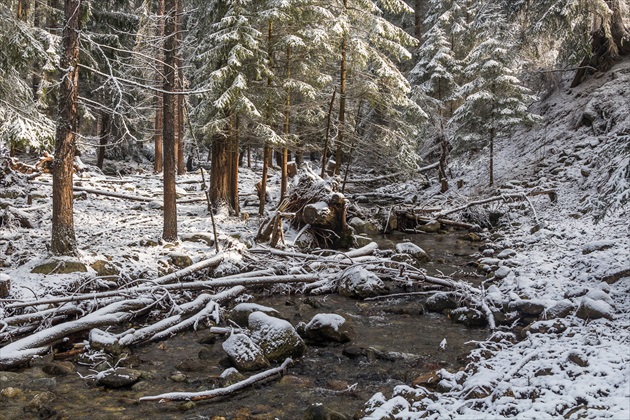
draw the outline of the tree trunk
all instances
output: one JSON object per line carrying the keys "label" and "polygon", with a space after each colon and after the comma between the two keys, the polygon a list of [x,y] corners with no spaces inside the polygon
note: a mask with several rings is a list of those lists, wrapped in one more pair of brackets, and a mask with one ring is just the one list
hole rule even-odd
{"label": "tree trunk", "polygon": [[421,31],[422,15],[422,0],[415,0],[414,9],[414,35],[419,41],[422,33]]}
{"label": "tree trunk", "polygon": [[[287,189],[287,173],[288,151],[287,145],[290,132],[290,119],[291,97],[291,89],[287,88],[286,97],[284,122],[285,145],[282,151],[281,180],[280,203],[285,198]],[[290,80],[291,74],[290,68],[291,60],[291,49],[289,45],[287,48],[286,80]]]}
{"label": "tree trunk", "polygon": [[226,136],[220,135],[214,135],[211,145],[210,189],[210,198],[212,206],[215,210],[222,205],[226,205],[229,203],[228,194],[230,182],[230,168],[229,140]]}
{"label": "tree trunk", "polygon": [[77,246],[74,227],[73,214],[73,176],[75,148],[75,136],[77,129],[78,76],[80,15],[79,11],[81,0],[66,0],[64,9],[65,21],[62,37],[62,53],[60,63],[62,71],[59,96],[59,115],[55,140],[55,158],[53,164],[53,201],[51,247],[51,252],[55,255],[64,255],[73,256],[77,254]]}
{"label": "tree trunk", "polygon": [[448,180],[446,172],[447,168],[448,147],[448,143],[446,139],[446,136],[443,132],[440,137],[440,150],[441,150],[439,162],[439,170],[438,170],[441,187],[441,192],[444,193],[448,191]]}
{"label": "tree trunk", "polygon": [[99,147],[97,155],[97,167],[101,169],[103,168],[103,166],[105,155],[105,148],[108,143],[110,133],[111,125],[111,117],[109,113],[102,113],[101,116],[101,121],[99,133]]}
{"label": "tree trunk", "polygon": [[337,88],[335,85],[333,92],[330,103],[328,113],[327,120],[327,124],[324,148],[323,149],[322,163],[321,172],[321,176],[323,179],[326,169],[327,153],[329,145],[330,133],[331,124],[332,118],[332,114]]}
{"label": "tree trunk", "polygon": [[165,31],[164,54],[164,66],[163,70],[166,77],[163,90],[169,93],[164,93],[163,104],[163,111],[164,119],[167,123],[163,124],[164,173],[163,177],[164,225],[162,238],[167,241],[175,241],[177,237],[177,216],[175,182],[176,174],[176,157],[175,152],[176,134],[173,122],[176,116],[176,97],[173,93],[176,88],[176,74],[177,40],[175,35],[176,27],[175,15],[178,8],[177,4],[178,0],[165,0]]}
{"label": "tree trunk", "polygon": [[232,151],[230,155],[231,163],[230,189],[229,202],[233,216],[239,216],[240,212],[240,207],[238,194],[239,156],[239,125],[240,123],[238,115],[231,118],[233,119],[231,132],[232,142],[231,141]]}
{"label": "tree trunk", "polygon": [[258,191],[260,203],[259,206],[259,215],[263,217],[266,201],[267,180],[268,174],[269,160],[269,156],[271,153],[271,149],[269,145],[265,143],[263,151],[263,166],[261,184],[260,190]]}
{"label": "tree trunk", "polygon": [[490,154],[489,169],[489,185],[493,187],[494,181],[493,168],[493,158],[494,140],[495,132],[494,128],[490,128],[490,139],[489,150]]}
{"label": "tree trunk", "polygon": [[[177,126],[178,130],[177,135],[177,173],[181,175],[186,172],[185,160],[184,137],[184,96],[180,94],[177,97],[177,115],[174,117],[177,121]],[[177,45],[180,46],[182,42],[182,30],[183,0],[179,0],[177,3],[176,24]],[[183,92],[184,86],[183,62],[181,49],[179,49],[177,55],[177,92]]]}
{"label": "tree trunk", "polygon": [[[347,39],[345,33],[342,42],[342,51],[340,77],[340,93],[339,116],[339,122],[337,143],[335,159],[335,175],[340,175],[342,160],[342,148],[344,139],[345,125],[346,92],[347,64]],[[346,1],[344,0],[344,5],[347,7]]]}
{"label": "tree trunk", "polygon": [[[155,150],[154,173],[161,173],[163,168],[163,109],[163,94],[160,92],[155,92],[155,117],[154,146]],[[159,0],[157,14],[157,37],[158,47],[156,64],[156,68],[159,69],[163,58],[164,15],[165,9],[164,0]],[[163,81],[161,71],[156,70],[155,78],[157,87],[163,87]]]}

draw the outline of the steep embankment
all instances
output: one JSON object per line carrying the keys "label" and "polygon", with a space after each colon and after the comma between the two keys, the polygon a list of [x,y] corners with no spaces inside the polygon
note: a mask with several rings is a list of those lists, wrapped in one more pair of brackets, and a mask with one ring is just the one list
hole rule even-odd
{"label": "steep embankment", "polygon": [[[532,418],[630,418],[630,210],[630,61],[626,61],[570,90],[565,88],[535,106],[545,120],[539,127],[502,139],[497,148],[495,169],[498,189],[487,187],[487,155],[482,152],[471,160],[453,162],[454,175],[465,180],[464,187],[449,197],[469,200],[502,192],[529,191],[535,188],[556,190],[558,199],[552,202],[545,196],[531,197],[531,206],[522,203],[506,204],[490,209],[504,213],[498,237],[484,253],[486,257],[508,247],[516,252],[510,259],[496,259],[490,263],[503,267],[501,278],[488,281],[488,303],[516,317],[513,325],[501,327],[470,356],[471,363],[461,372],[437,372],[441,380],[435,388],[397,386],[390,399],[377,393],[367,405],[367,418],[384,418],[392,414],[397,418],[499,418],[513,416]],[[434,186],[427,197],[437,193]]]}

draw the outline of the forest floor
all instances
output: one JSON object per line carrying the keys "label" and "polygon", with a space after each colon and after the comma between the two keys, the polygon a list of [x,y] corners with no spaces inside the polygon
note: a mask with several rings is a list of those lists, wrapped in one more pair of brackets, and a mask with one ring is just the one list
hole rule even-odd
{"label": "forest floor", "polygon": [[[470,363],[460,371],[437,370],[439,385],[423,386],[398,385],[390,395],[375,394],[366,405],[365,418],[547,418],[601,418],[628,419],[630,415],[630,215],[628,210],[630,121],[628,99],[618,94],[630,81],[630,62],[624,62],[600,78],[592,79],[573,91],[561,90],[538,106],[548,122],[536,129],[520,132],[499,142],[495,159],[496,186],[487,188],[486,158],[483,153],[451,162],[453,180],[462,179],[465,186],[441,196],[434,178],[424,190],[416,180],[385,185],[374,192],[400,196],[406,205],[449,208],[500,194],[538,190],[555,190],[555,202],[545,195],[531,197],[528,202],[499,201],[461,216],[464,221],[484,224],[490,212],[502,214],[498,225],[484,232],[486,253],[477,256],[493,258],[501,250],[515,250],[507,262],[493,261],[505,274],[484,284],[485,297],[508,314],[524,301],[541,305],[544,313],[535,315],[527,329],[517,323],[499,327],[471,353]],[[79,188],[111,191],[144,198],[140,202],[76,191],[75,220],[81,262],[88,266],[112,264],[117,269],[111,273],[129,286],[164,275],[183,254],[196,263],[213,253],[209,245],[213,237],[198,173],[178,177],[180,241],[174,244],[161,243],[161,180],[139,167],[114,179],[89,170],[75,179]],[[46,175],[29,184],[5,182],[3,187],[4,218],[0,233],[0,271],[11,278],[11,296],[2,303],[72,294],[90,284],[96,289],[110,287],[107,274],[97,275],[91,267],[85,273],[41,275],[31,271],[48,260],[51,180]],[[249,270],[253,261],[244,259],[241,252],[253,244],[259,223],[254,185],[259,173],[245,168],[240,175],[243,209],[250,217],[235,218],[219,212],[216,219],[222,249],[236,251],[213,271],[217,277]],[[271,177],[272,192],[277,189],[278,176]],[[561,316],[550,309],[571,308]],[[297,232],[286,230],[288,244]]]}

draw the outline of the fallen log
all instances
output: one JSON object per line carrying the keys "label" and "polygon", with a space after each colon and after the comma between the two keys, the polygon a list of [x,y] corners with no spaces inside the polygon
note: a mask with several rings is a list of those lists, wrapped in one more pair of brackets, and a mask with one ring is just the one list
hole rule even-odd
{"label": "fallen log", "polygon": [[117,324],[130,319],[135,315],[132,311],[136,311],[145,308],[155,301],[150,298],[133,299],[113,303],[81,318],[48,328],[4,346],[0,352],[0,369],[6,369],[26,363],[34,356],[43,354],[48,351],[49,346],[71,334],[83,331],[100,326]]}
{"label": "fallen log", "polygon": [[227,396],[260,382],[276,376],[281,376],[287,368],[294,361],[288,357],[281,365],[275,368],[264,371],[227,387],[198,392],[175,392],[162,394],[151,396],[141,397],[138,401],[157,401],[161,402],[178,401],[198,401],[210,399],[223,396]]}
{"label": "fallen log", "polygon": [[152,283],[157,284],[166,284],[180,279],[190,274],[203,269],[208,268],[214,268],[218,266],[224,259],[230,253],[219,253],[214,256],[208,259],[200,261],[189,266],[185,268],[161,277],[152,281]]}
{"label": "fallen log", "polygon": [[125,296],[149,292],[155,292],[161,290],[199,290],[218,287],[247,286],[257,286],[284,283],[309,283],[319,280],[318,274],[309,274],[307,275],[290,275],[268,276],[235,278],[225,279],[215,279],[204,281],[168,284],[163,285],[141,286],[110,291],[47,299],[34,300],[23,302],[18,302],[12,303],[6,306],[7,309],[13,309],[31,306],[55,304],[67,302],[71,302]]}
{"label": "fallen log", "polygon": [[527,197],[542,195],[549,195],[550,201],[555,202],[557,199],[557,192],[554,190],[546,190],[544,191],[531,191],[527,193],[504,194],[497,196],[475,201],[470,202],[457,208],[446,210],[433,214],[433,218],[441,218],[447,215],[465,210],[471,207],[498,201],[511,202],[517,200],[527,200]]}

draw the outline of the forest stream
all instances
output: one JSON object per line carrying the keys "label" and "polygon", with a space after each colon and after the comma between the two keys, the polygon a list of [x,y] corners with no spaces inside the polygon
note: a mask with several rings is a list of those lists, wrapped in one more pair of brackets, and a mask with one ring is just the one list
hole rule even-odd
{"label": "forest stream", "polygon": [[[295,326],[300,322],[307,322],[317,313],[337,313],[350,321],[357,338],[349,343],[324,346],[309,345],[305,356],[295,361],[284,376],[224,398],[197,402],[138,402],[139,397],[175,391],[197,392],[222,386],[220,375],[230,366],[221,345],[223,338],[202,329],[181,334],[167,340],[138,348],[117,366],[126,366],[143,372],[141,380],[129,388],[111,389],[98,386],[89,377],[94,371],[74,360],[57,363],[68,369],[51,369],[50,357],[38,360],[32,367],[14,372],[0,372],[0,390],[20,394],[9,398],[0,397],[3,419],[29,418],[152,419],[178,418],[187,419],[215,418],[238,419],[301,419],[312,404],[320,404],[352,419],[372,395],[380,391],[388,392],[398,384],[410,384],[420,375],[441,368],[454,372],[460,369],[462,357],[475,346],[471,341],[486,339],[488,330],[469,328],[453,322],[443,315],[425,312],[422,304],[423,296],[418,294],[394,298],[360,301],[333,294],[315,296],[301,295],[269,296],[257,298],[256,303],[277,309],[283,317]],[[441,273],[474,282],[476,276],[466,265],[477,248],[474,244],[459,239],[456,234],[438,235],[409,234],[375,235],[381,249],[391,249],[398,242],[408,239],[424,248],[433,261],[426,266],[429,274],[437,275]],[[445,338],[447,344],[443,350],[439,346]]]}

